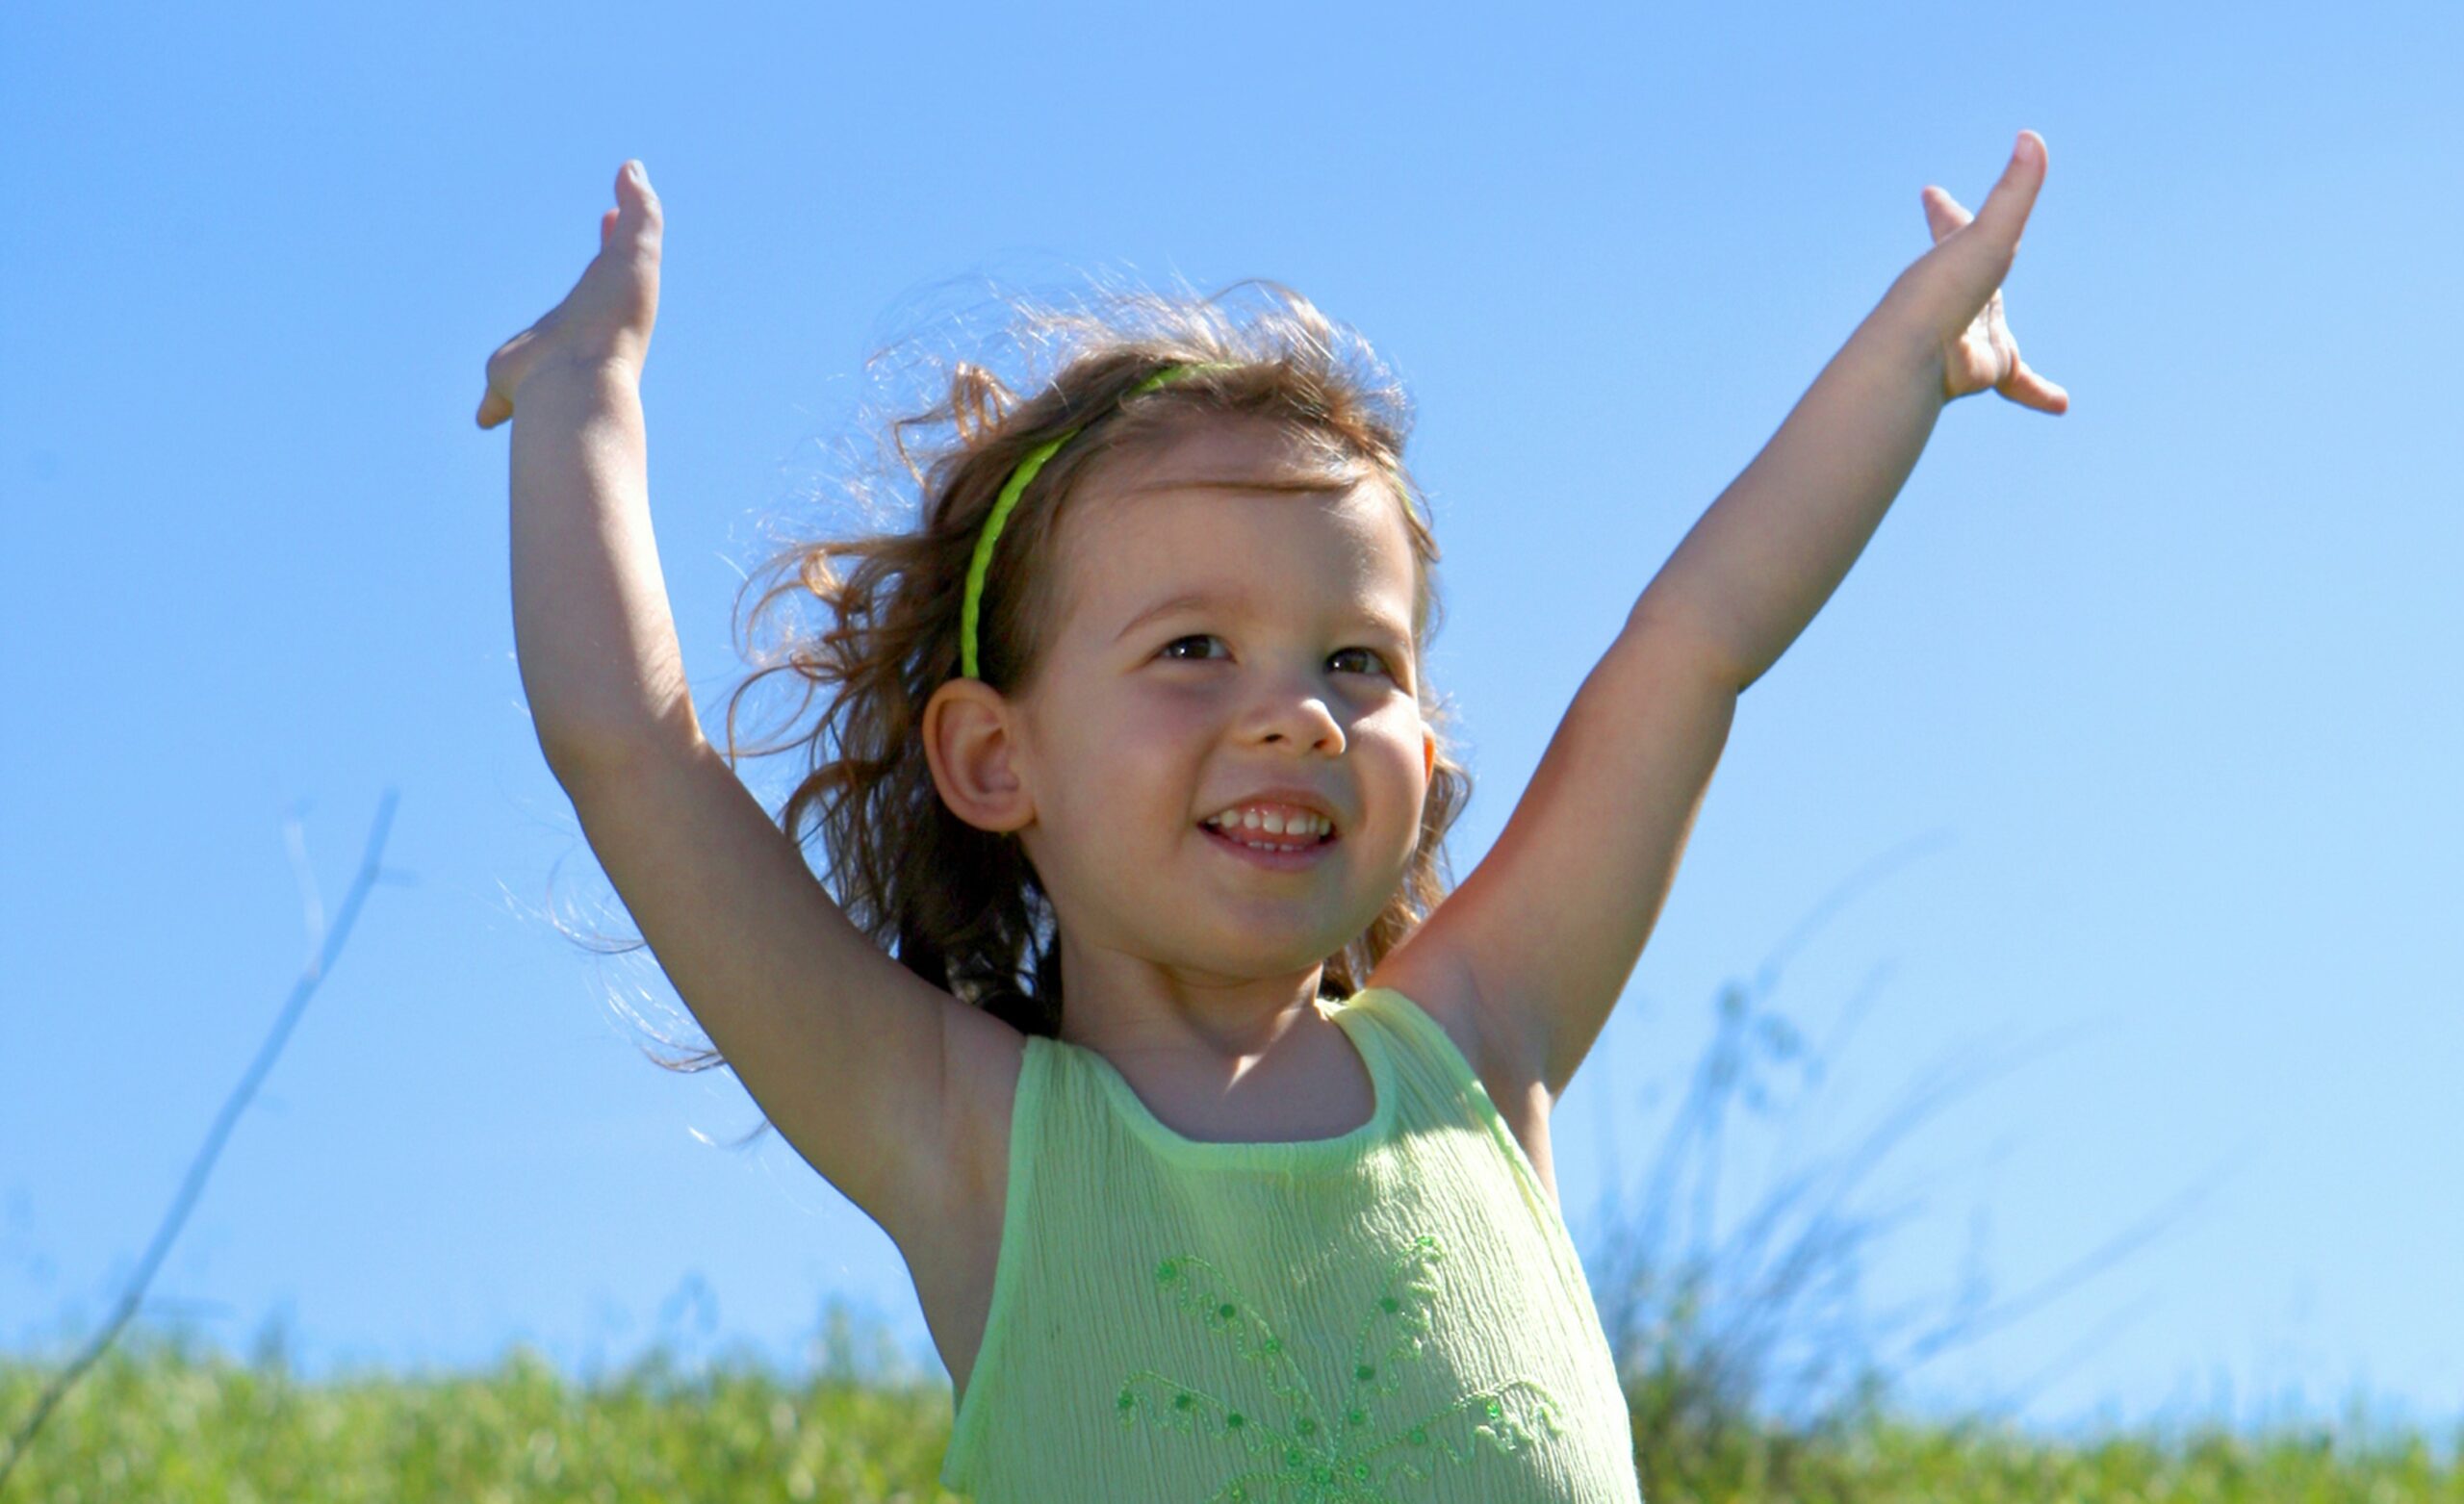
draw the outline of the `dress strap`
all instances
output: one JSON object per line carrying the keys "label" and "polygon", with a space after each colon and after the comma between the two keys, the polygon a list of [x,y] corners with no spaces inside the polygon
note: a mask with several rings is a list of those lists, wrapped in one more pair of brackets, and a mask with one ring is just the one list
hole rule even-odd
{"label": "dress strap", "polygon": [[1476,1071],[1445,1028],[1406,994],[1389,987],[1370,987],[1354,993],[1345,1005],[1378,1024],[1379,1042],[1389,1047],[1400,1070],[1413,1078],[1424,1089],[1446,1098],[1485,1091]]}

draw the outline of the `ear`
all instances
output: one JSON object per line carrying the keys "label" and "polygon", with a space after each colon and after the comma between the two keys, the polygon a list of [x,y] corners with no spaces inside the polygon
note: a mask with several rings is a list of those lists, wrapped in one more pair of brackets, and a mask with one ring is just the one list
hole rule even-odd
{"label": "ear", "polygon": [[1012,763],[1015,746],[1012,727],[1014,711],[990,686],[978,679],[953,677],[936,690],[923,712],[922,732],[930,768],[942,801],[961,820],[980,829],[1004,833],[1023,828],[1032,818],[1034,803]]}
{"label": "ear", "polygon": [[1437,742],[1433,732],[1424,729],[1424,784],[1433,778],[1434,765],[1437,758]]}

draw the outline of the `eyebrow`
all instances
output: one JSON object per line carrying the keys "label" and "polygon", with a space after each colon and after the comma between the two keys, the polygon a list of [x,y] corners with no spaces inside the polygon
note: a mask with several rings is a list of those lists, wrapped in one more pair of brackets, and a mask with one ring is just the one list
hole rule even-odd
{"label": "eyebrow", "polygon": [[[1124,639],[1143,625],[1179,611],[1208,607],[1248,608],[1251,600],[1245,593],[1233,590],[1214,590],[1202,588],[1181,593],[1148,606],[1128,622],[1116,636],[1116,642]],[[1393,635],[1397,641],[1408,646],[1413,642],[1409,630],[1381,613],[1359,613],[1355,619]]]}

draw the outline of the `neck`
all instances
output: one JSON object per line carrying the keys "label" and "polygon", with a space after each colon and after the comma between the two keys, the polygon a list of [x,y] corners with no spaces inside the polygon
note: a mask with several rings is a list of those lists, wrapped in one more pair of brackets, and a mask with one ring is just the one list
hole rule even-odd
{"label": "neck", "polygon": [[1102,1054],[1193,1057],[1237,1062],[1274,1053],[1280,1042],[1323,1021],[1316,1002],[1323,969],[1322,961],[1302,972],[1265,977],[1231,976],[1157,963],[1142,957],[1074,947],[1065,932],[1062,943],[1064,1010],[1060,1037]]}

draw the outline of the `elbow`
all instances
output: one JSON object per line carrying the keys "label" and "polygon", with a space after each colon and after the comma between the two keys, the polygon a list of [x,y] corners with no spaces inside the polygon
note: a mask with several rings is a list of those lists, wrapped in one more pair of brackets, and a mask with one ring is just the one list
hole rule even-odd
{"label": "elbow", "polygon": [[559,783],[570,790],[579,784],[604,782],[653,760],[698,752],[705,744],[697,723],[675,727],[652,725],[622,728],[553,727],[533,723],[543,758]]}
{"label": "elbow", "polygon": [[1658,645],[1658,650],[1676,654],[1689,661],[1702,673],[1738,694],[1762,676],[1769,664],[1750,665],[1723,640],[1719,633],[1690,615],[1657,607],[1647,612],[1639,603],[1627,622],[1626,634]]}

